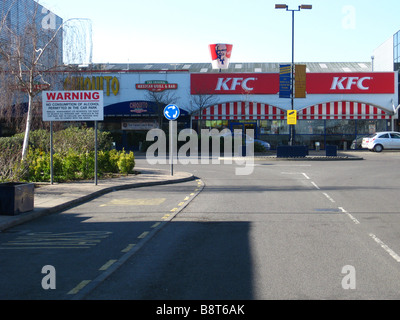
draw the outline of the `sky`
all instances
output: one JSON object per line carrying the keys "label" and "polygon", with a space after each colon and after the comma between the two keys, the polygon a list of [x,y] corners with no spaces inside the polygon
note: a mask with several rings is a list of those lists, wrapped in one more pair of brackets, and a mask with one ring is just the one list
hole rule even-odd
{"label": "sky", "polygon": [[232,0],[226,1],[204,0],[199,1],[187,0],[39,0],[38,2],[65,20],[73,18],[84,18],[92,21],[93,63],[204,63],[211,62],[208,44],[223,43],[233,44],[231,62],[290,62],[292,51],[292,12],[275,8],[276,3],[288,5],[289,9],[298,9],[299,4],[312,4],[312,10],[294,11],[295,43],[295,62],[370,62],[374,50],[400,29],[400,0],[306,0],[302,1],[282,0]]}

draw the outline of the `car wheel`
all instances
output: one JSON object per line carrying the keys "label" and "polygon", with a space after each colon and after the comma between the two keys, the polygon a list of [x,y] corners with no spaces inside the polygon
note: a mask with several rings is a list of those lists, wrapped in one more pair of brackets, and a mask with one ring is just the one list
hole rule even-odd
{"label": "car wheel", "polygon": [[383,146],[379,144],[377,145],[375,145],[374,150],[376,152],[381,152],[383,150]]}

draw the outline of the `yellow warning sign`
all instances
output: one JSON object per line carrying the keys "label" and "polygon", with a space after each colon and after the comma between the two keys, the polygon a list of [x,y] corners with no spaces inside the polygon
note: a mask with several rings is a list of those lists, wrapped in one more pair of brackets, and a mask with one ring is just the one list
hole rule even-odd
{"label": "yellow warning sign", "polygon": [[296,125],[297,123],[297,111],[295,110],[287,110],[287,124],[290,125]]}

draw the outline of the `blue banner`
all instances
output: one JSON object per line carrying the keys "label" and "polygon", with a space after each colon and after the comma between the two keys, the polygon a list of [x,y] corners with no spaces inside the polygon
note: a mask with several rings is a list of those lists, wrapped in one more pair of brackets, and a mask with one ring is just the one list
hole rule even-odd
{"label": "blue banner", "polygon": [[280,75],[279,94],[279,98],[291,98],[291,66],[290,64],[286,64],[284,65],[280,65]]}

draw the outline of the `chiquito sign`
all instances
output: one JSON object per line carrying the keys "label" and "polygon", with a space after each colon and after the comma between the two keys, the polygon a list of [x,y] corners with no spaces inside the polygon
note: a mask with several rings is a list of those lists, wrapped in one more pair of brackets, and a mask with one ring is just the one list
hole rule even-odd
{"label": "chiquito sign", "polygon": [[[395,91],[395,76],[393,72],[381,73],[306,73],[307,94],[393,94]],[[191,94],[277,94],[279,91],[279,73],[229,73],[225,74],[191,74]]]}

